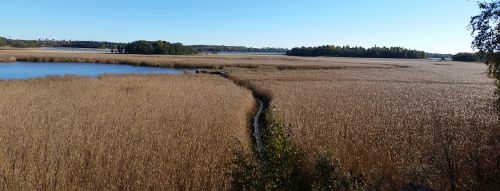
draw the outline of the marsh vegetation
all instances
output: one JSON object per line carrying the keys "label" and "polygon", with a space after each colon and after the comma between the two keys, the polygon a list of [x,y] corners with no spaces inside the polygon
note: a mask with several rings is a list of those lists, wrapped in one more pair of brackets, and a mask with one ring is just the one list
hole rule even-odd
{"label": "marsh vegetation", "polygon": [[[0,0],[2,25],[0,41],[0,190],[252,190],[265,191],[340,190],[344,191],[387,190],[450,190],[500,190],[500,0],[477,2],[479,13],[468,21],[470,31],[465,31],[469,12],[478,10],[467,2],[349,2],[264,2],[236,2],[221,4],[210,2],[98,2],[21,2]],[[290,49],[216,45],[185,45],[154,38],[184,39],[187,43],[240,43],[252,45],[297,47]],[[63,38],[79,38],[88,40],[11,39],[21,37],[35,38],[40,34]],[[93,41],[94,38],[117,40],[124,42]],[[471,49],[466,34],[473,36]],[[331,45],[340,42],[357,46]],[[440,53],[429,53],[421,50],[432,50]],[[456,55],[442,53],[461,51]],[[101,18],[105,9],[106,19]]]}
{"label": "marsh vegetation", "polygon": [[248,150],[252,147],[248,122],[255,106],[254,100],[249,91],[219,77],[203,75],[183,75],[179,76],[157,75],[124,75],[122,76],[103,76],[96,78],[70,77],[54,77],[28,80],[0,81],[0,190],[146,190],[150,189],[165,190],[228,190],[231,186],[227,167],[232,157],[230,149],[235,140],[243,144],[243,149]]}
{"label": "marsh vegetation", "polygon": [[[498,117],[493,106],[496,98],[494,80],[487,78],[485,66],[479,63],[441,62],[422,60],[332,58],[308,58],[277,56],[156,56],[85,53],[68,53],[10,50],[0,51],[0,57],[13,60],[90,62],[175,67],[219,68],[225,71],[229,79],[201,74],[176,76],[106,76],[94,78],[69,77],[0,82],[2,137],[2,180],[6,188],[19,189],[72,189],[76,185],[88,188],[123,189],[159,188],[176,189],[225,190],[243,188],[278,190],[286,188],[317,189],[330,185],[336,188],[353,190],[398,189],[410,185],[445,190],[455,187],[464,190],[485,188],[498,171]],[[265,120],[267,129],[263,129],[263,153],[252,152],[252,131],[250,119],[257,106],[252,94],[265,98],[273,117]]]}
{"label": "marsh vegetation", "polygon": [[476,63],[447,62],[446,64],[420,60],[419,64],[411,65],[404,61],[387,68],[350,68],[331,70],[307,70],[247,69],[237,68],[227,69],[230,78],[249,84],[256,91],[269,95],[274,112],[288,127],[294,144],[301,154],[299,165],[309,179],[317,173],[318,161],[338,161],[339,168],[355,174],[363,174],[363,182],[371,189],[390,190],[399,189],[408,184],[419,185],[439,190],[449,190],[453,187],[463,190],[482,190],[498,171],[498,151],[500,147],[498,140],[499,119],[494,106],[496,99],[494,81],[486,76],[486,66]]}

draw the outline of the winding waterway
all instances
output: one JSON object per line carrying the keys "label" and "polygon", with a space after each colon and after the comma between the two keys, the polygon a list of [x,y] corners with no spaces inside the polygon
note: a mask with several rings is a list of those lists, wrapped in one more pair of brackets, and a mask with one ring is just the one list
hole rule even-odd
{"label": "winding waterway", "polygon": [[196,73],[202,73],[221,76],[222,77],[228,80],[230,80],[241,87],[249,89],[257,102],[258,108],[256,112],[253,116],[252,119],[253,135],[255,143],[255,149],[257,153],[261,153],[261,151],[263,147],[262,135],[261,131],[262,129],[262,125],[261,120],[266,109],[267,103],[264,103],[263,99],[261,99],[257,96],[256,96],[254,91],[250,88],[231,79],[230,79],[225,71],[213,70],[205,70],[201,69],[203,70],[196,70]]}
{"label": "winding waterway", "polygon": [[253,134],[255,141],[255,148],[258,153],[260,153],[262,149],[262,141],[261,128],[261,124],[260,120],[264,111],[264,102],[257,98],[255,98],[258,104],[258,109],[253,118],[253,130],[254,130]]}

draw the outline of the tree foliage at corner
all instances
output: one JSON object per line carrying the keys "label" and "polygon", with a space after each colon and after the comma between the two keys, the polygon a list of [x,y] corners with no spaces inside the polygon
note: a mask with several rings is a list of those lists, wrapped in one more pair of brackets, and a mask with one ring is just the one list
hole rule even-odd
{"label": "tree foliage at corner", "polygon": [[490,76],[491,76],[497,79],[497,85],[500,85],[500,41],[499,43],[500,35],[500,0],[495,0],[490,2],[485,2],[479,3],[479,7],[481,11],[480,14],[471,18],[470,25],[474,39],[472,43],[473,48],[478,49],[480,54],[483,54],[486,60],[486,64],[490,67],[488,69]]}
{"label": "tree foliage at corner", "polygon": [[[492,0],[494,1],[478,3],[481,11],[478,15],[471,17],[470,26],[474,39],[472,43],[472,47],[478,49],[480,54],[481,54],[485,57],[488,70],[490,76],[496,79],[497,89],[497,94],[500,94],[500,0]],[[492,179],[488,181],[487,186],[492,190],[498,190],[500,183],[499,185],[498,177],[500,177],[500,171],[497,169],[496,173]],[[500,115],[500,96],[496,103],[496,106]],[[500,161],[497,159],[497,165]]]}

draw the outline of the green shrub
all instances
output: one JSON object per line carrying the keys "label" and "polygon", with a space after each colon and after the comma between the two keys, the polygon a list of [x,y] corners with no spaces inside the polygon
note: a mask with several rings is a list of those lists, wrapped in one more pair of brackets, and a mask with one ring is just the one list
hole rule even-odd
{"label": "green shrub", "polygon": [[366,186],[362,180],[362,176],[349,171],[344,171],[341,167],[338,161],[332,161],[330,155],[323,156],[317,161],[312,178],[312,183],[305,181],[309,179],[306,175],[299,170],[299,165],[301,156],[286,126],[279,120],[275,118],[271,112],[267,112],[265,121],[262,129],[264,146],[261,153],[254,154],[243,151],[241,144],[232,149],[234,158],[231,162],[232,190],[281,190],[285,191],[302,190],[366,190]]}
{"label": "green shrub", "polygon": [[265,127],[262,127],[264,146],[261,153],[257,153],[258,157],[252,154],[245,153],[240,145],[236,148],[232,149],[234,158],[231,162],[231,173],[233,190],[284,190],[288,191],[299,190],[303,190],[307,186],[302,179],[298,169],[299,157],[299,153],[292,140],[291,135],[286,132],[286,128],[281,121],[275,119],[270,112],[266,113]]}
{"label": "green shrub", "polygon": [[231,173],[230,173],[232,180],[232,189],[240,191],[257,190],[263,190],[263,186],[262,171],[260,161],[251,153],[245,152],[242,148],[241,144],[237,144],[237,146],[232,148],[233,159],[231,161]]}
{"label": "green shrub", "polygon": [[265,189],[268,190],[298,190],[305,186],[298,166],[299,162],[299,152],[294,143],[291,136],[287,131],[286,126],[279,120],[275,118],[271,112],[266,113],[265,127],[263,130],[263,138],[264,146],[262,154],[262,159],[264,175],[266,180]]}
{"label": "green shrub", "polygon": [[348,172],[343,171],[338,161],[332,161],[330,155],[325,155],[320,158],[316,163],[314,170],[312,182],[312,190],[319,191],[347,190],[366,190],[366,186],[364,184],[362,180],[362,175],[356,175],[350,171]]}

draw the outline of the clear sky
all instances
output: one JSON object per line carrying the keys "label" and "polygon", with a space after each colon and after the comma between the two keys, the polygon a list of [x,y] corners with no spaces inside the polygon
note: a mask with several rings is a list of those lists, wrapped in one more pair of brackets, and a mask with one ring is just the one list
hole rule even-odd
{"label": "clear sky", "polygon": [[475,1],[467,0],[210,0],[45,0],[0,0],[0,36],[22,39],[99,40],[125,42],[136,40],[164,40],[189,44],[240,45],[255,47],[279,47],[290,48],[298,46],[313,46],[329,44],[371,47],[375,45],[380,46],[399,46],[431,52],[452,53],[463,51],[471,52],[470,43],[472,38],[467,28],[470,17],[479,12]]}

